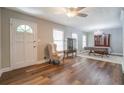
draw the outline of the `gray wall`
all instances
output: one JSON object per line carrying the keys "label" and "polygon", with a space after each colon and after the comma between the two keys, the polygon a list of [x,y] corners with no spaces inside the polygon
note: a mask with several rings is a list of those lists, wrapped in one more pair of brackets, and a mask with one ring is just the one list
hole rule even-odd
{"label": "gray wall", "polygon": [[123,57],[124,55],[124,23],[123,26],[123,35],[122,33],[123,37]]}
{"label": "gray wall", "polygon": [[35,17],[20,13],[13,11],[3,8],[1,9],[2,17],[2,67],[5,67],[10,66],[10,25],[9,21],[10,23],[10,18],[14,18],[30,21],[37,23],[37,30],[38,30],[37,34],[38,40],[40,40],[41,41],[38,46],[37,49],[38,49],[37,56],[38,54],[37,59],[37,61],[39,61],[43,60],[44,56],[44,49],[49,42],[53,42],[53,33],[52,35],[53,29],[59,29],[63,31],[64,31],[65,35],[65,37],[71,37],[71,33],[74,32],[78,34],[79,40],[78,47],[79,45],[79,50],[81,50],[82,39],[81,40],[83,32],[80,31],[76,29],[62,25],[58,24],[42,19],[37,18]]}
{"label": "gray wall", "polygon": [[[122,29],[123,33],[122,31],[123,43],[123,57],[124,55],[124,9],[123,11],[122,9],[120,18],[122,26]],[[124,65],[124,64],[123,63],[123,65]]]}
{"label": "gray wall", "polygon": [[0,10],[0,69],[1,67],[1,8]]}
{"label": "gray wall", "polygon": [[[103,29],[101,31],[105,33],[111,34],[111,41],[110,41],[110,45],[111,45],[112,52],[113,54],[119,54],[122,55],[123,54],[123,38],[122,38],[122,28],[113,28],[113,29]],[[94,43],[94,40],[92,40],[93,37],[92,37],[93,36],[93,32],[90,33],[88,34],[88,43],[91,43],[91,44]],[[87,44],[90,45],[90,44]],[[92,34],[92,36],[91,35]],[[93,42],[91,43],[91,42]]]}
{"label": "gray wall", "polygon": [[122,33],[123,39],[123,57],[124,55],[124,22],[122,23],[123,29],[123,35]]}
{"label": "gray wall", "polygon": [[87,35],[87,46],[92,47],[94,46],[94,32],[88,32]]}

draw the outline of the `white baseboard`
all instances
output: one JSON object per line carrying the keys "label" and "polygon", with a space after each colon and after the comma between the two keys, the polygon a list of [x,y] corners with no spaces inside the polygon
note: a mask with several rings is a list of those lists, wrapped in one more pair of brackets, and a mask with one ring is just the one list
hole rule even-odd
{"label": "white baseboard", "polygon": [[48,60],[40,60],[36,63],[39,64],[46,63]]}
{"label": "white baseboard", "polygon": [[121,53],[110,53],[113,55],[123,56],[123,54]]}
{"label": "white baseboard", "polygon": [[1,68],[1,71],[2,73],[5,72],[12,70],[12,68],[10,67],[4,67],[6,68]]}
{"label": "white baseboard", "polygon": [[9,71],[13,70],[12,69],[11,67],[4,67],[6,68],[1,68],[0,71],[0,78],[2,74],[3,73]]}

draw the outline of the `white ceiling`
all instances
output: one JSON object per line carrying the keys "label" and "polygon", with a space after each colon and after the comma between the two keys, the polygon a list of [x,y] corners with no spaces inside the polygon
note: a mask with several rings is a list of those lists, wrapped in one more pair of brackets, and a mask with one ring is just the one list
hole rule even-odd
{"label": "white ceiling", "polygon": [[70,18],[64,13],[65,9],[66,8],[60,7],[34,7],[36,8],[32,7],[10,7],[12,8],[8,8],[19,12],[21,12],[32,15],[37,17],[46,19],[57,23],[69,26],[74,27],[83,31],[89,31],[102,29],[106,28],[121,27],[120,17],[121,11],[122,8],[110,7],[88,7],[82,10],[82,11],[80,12],[85,13],[89,15],[86,17],[76,17],[78,16]]}

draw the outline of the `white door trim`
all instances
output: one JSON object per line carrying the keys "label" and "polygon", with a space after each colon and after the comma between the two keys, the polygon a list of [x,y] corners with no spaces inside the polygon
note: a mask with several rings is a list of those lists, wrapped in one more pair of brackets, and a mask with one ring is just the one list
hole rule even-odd
{"label": "white door trim", "polygon": [[0,78],[2,74],[1,68],[0,71]]}
{"label": "white door trim", "polygon": [[[12,18],[10,18],[10,67],[12,71],[15,67],[14,68],[12,61],[13,63],[13,44],[14,40],[13,33],[14,35],[13,26],[13,22],[15,22],[17,20],[21,21],[25,23],[32,23],[36,25],[35,32],[35,37],[37,42],[37,24],[33,22],[23,20]],[[36,49],[36,55],[35,53],[36,62],[37,64],[37,47]],[[29,66],[28,64],[24,64],[24,65]],[[29,64],[32,65],[36,63],[31,63],[33,64]],[[23,67],[23,64],[22,65]]]}

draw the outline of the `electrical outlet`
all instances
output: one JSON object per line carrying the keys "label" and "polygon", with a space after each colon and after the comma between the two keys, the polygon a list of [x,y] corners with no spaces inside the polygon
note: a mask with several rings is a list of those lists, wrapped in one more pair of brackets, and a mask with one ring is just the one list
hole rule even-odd
{"label": "electrical outlet", "polygon": [[47,59],[47,57],[44,57],[44,59]]}

